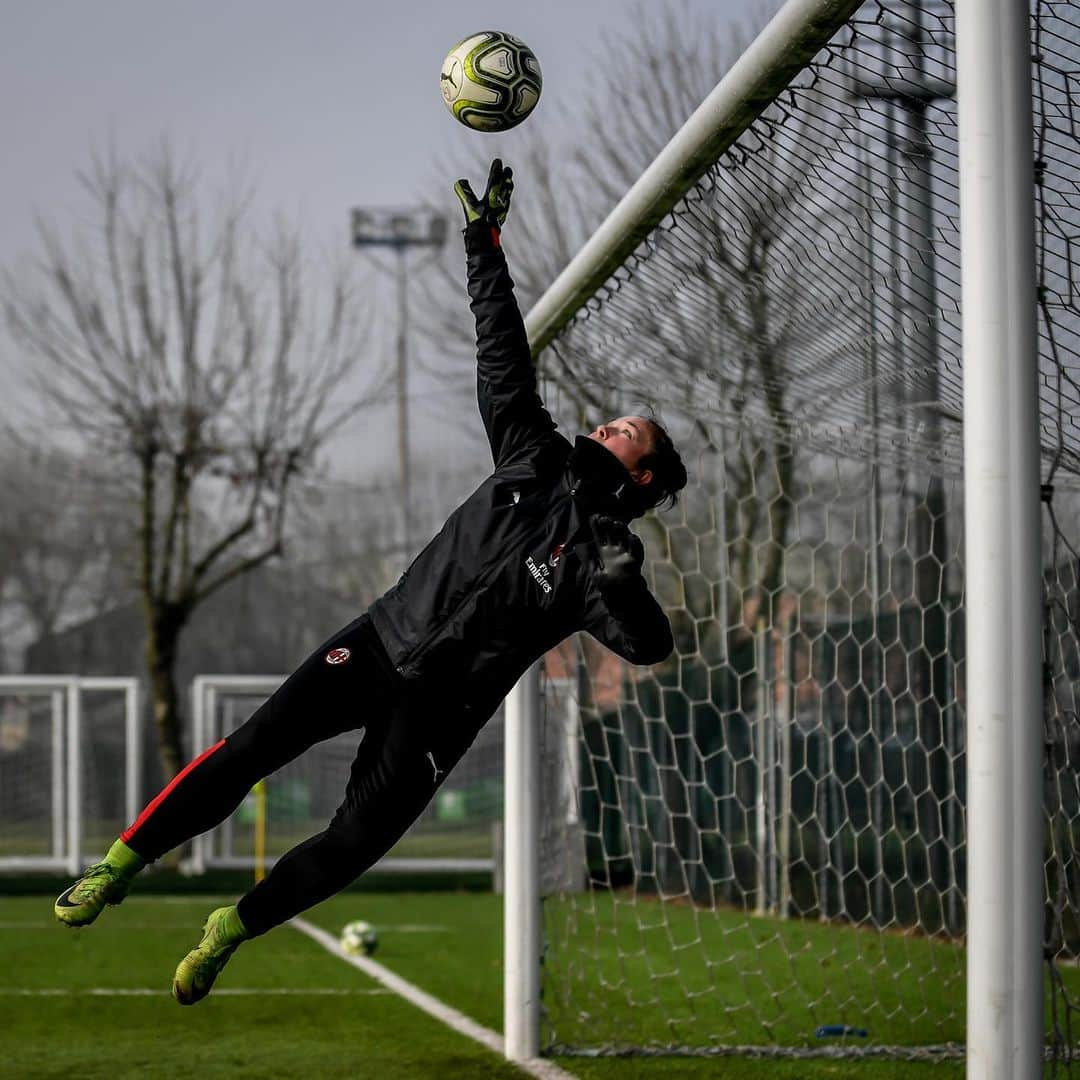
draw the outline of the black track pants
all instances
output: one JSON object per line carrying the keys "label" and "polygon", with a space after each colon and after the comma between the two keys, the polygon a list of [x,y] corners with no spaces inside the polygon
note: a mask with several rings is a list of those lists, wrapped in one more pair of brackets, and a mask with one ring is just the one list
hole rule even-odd
{"label": "black track pants", "polygon": [[479,727],[465,708],[454,706],[401,679],[393,669],[365,615],[320,647],[238,730],[194,760],[156,797],[122,837],[143,859],[151,862],[186,840],[217,825],[236,809],[255,782],[280,768],[318,742],[357,729],[360,741],[343,801],[327,828],[282,856],[267,876],[239,901],[239,915],[251,935],[259,935],[339,891],[381,858],[414,822],[474,738]]}

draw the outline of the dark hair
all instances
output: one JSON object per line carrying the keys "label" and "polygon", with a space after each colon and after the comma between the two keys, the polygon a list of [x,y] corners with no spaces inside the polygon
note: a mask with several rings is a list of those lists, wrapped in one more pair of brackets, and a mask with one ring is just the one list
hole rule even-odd
{"label": "dark hair", "polygon": [[636,464],[639,469],[652,471],[653,477],[642,493],[650,509],[657,508],[667,500],[666,508],[674,507],[677,502],[677,494],[687,485],[687,472],[680,455],[664,427],[654,415],[645,415],[653,430],[653,446]]}

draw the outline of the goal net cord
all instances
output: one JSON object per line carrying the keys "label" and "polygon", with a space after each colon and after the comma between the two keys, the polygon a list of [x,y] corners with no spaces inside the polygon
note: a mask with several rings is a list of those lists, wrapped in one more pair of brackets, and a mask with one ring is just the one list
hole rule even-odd
{"label": "goal net cord", "polygon": [[[670,205],[640,197],[648,232],[620,223],[628,242],[615,261],[584,249],[578,289],[557,282],[527,320],[547,375],[550,400],[583,385],[615,415],[644,401],[657,407],[692,461],[692,481],[675,512],[643,521],[653,585],[673,620],[677,655],[648,673],[618,665],[584,639],[547,667],[553,684],[574,686],[575,710],[551,706],[546,748],[544,1043],[563,1052],[952,1055],[962,1046],[966,874],[961,379],[954,22],[949,4],[869,3],[838,25],[829,42]],[[1051,973],[1050,1051],[1068,1058],[1080,925],[1077,915],[1078,588],[1080,314],[1074,260],[1080,215],[1075,88],[1080,56],[1080,10],[1075,3],[1032,5],[1045,597],[1046,955]],[[559,776],[579,778],[572,809]]]}

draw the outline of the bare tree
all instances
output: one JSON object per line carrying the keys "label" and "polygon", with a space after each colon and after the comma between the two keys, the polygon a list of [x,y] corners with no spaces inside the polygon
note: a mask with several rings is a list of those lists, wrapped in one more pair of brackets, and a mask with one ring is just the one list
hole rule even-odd
{"label": "bare tree", "polygon": [[317,485],[305,486],[302,496],[303,513],[306,517],[318,519],[318,529],[312,532],[297,565],[318,587],[333,595],[348,599],[353,607],[365,608],[394,583],[401,571],[401,544],[399,522],[395,516],[386,514],[386,507],[396,500],[392,482],[377,481],[360,485],[344,481],[323,481]]}
{"label": "bare tree", "polygon": [[0,519],[0,591],[4,592],[9,621],[25,627],[28,638],[41,638],[58,630],[63,621],[100,613],[132,593],[126,566],[130,564],[132,534],[126,494],[95,471],[90,462],[81,461],[54,445],[38,432],[34,438],[25,438],[10,430],[0,432],[0,471],[4,475],[3,492],[4,513]]}
{"label": "bare tree", "polygon": [[279,223],[265,243],[255,233],[245,198],[232,195],[214,217],[207,211],[197,176],[165,147],[130,164],[99,155],[81,177],[91,205],[91,226],[62,237],[56,226],[39,225],[41,254],[34,273],[4,275],[3,302],[8,325],[35,362],[30,377],[44,403],[86,453],[96,456],[133,485],[136,547],[134,572],[147,626],[147,664],[163,766],[170,777],[182,767],[181,720],[175,668],[179,638],[197,606],[222,585],[280,555],[296,480],[312,468],[327,438],[370,397],[356,382],[367,323],[342,263],[323,276],[308,269],[299,238]]}

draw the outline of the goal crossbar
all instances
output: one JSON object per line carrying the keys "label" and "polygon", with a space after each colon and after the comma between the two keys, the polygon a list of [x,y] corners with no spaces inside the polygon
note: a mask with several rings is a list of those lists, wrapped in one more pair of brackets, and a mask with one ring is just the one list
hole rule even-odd
{"label": "goal crossbar", "polygon": [[863,0],[788,0],[610,213],[606,219],[536,302],[526,317],[526,329],[534,357],[543,351],[569,319],[583,306],[713,164],[725,152],[856,11]]}

